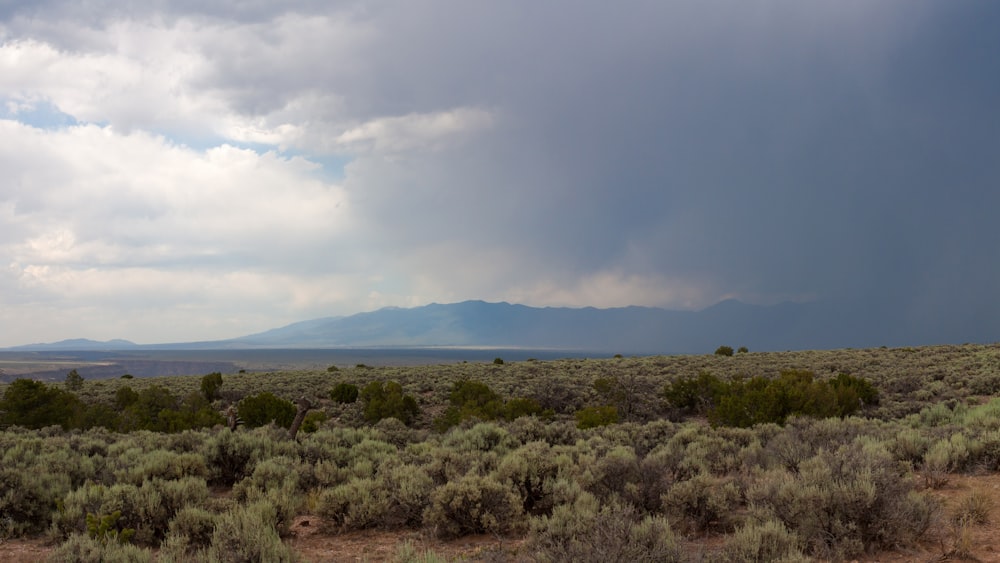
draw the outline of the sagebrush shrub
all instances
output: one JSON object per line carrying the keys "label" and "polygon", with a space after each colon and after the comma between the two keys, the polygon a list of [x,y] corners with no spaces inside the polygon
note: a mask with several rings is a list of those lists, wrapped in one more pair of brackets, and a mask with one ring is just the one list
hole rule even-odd
{"label": "sagebrush shrub", "polygon": [[374,479],[366,478],[356,479],[335,487],[321,491],[318,496],[317,513],[339,527],[346,529],[361,529],[379,526],[386,518],[390,505],[388,492],[382,489]]}
{"label": "sagebrush shrub", "polygon": [[750,522],[738,529],[728,538],[719,558],[720,563],[766,563],[770,562],[795,563],[804,563],[811,560],[802,553],[799,538],[779,521],[775,520],[768,520],[762,523]]}
{"label": "sagebrush shrub", "polygon": [[895,460],[883,443],[860,438],[831,452],[823,450],[801,464],[797,474],[783,469],[771,470],[758,477],[748,488],[746,496],[754,512],[763,520],[776,518],[803,540],[806,551],[817,556],[838,558],[856,555],[864,551],[913,540],[923,534],[929,527],[938,509],[933,500],[916,492],[905,463]]}
{"label": "sagebrush shrub", "polygon": [[601,507],[594,496],[584,494],[573,505],[559,505],[550,516],[533,519],[528,544],[540,562],[554,562],[571,561],[585,563],[631,563],[644,561],[671,562],[684,560],[676,539],[665,518],[652,516],[642,517],[632,506],[615,503]]}
{"label": "sagebrush shrub", "polygon": [[617,446],[609,451],[594,464],[589,473],[589,478],[584,477],[584,487],[604,502],[616,497],[620,497],[625,494],[630,485],[634,486],[638,483],[640,474],[638,457],[630,447],[624,446]]}
{"label": "sagebrush shrub", "polygon": [[386,526],[406,526],[415,527],[422,524],[424,512],[430,504],[430,498],[434,488],[434,481],[424,468],[412,465],[398,465],[379,473],[378,478],[379,484],[383,491],[388,491],[388,507],[383,520]]}
{"label": "sagebrush shrub", "polygon": [[70,480],[66,475],[49,473],[40,467],[30,471],[7,468],[0,468],[0,537],[13,537],[40,532],[46,528],[59,499],[70,490]]}
{"label": "sagebrush shrub", "polygon": [[218,485],[230,486],[243,479],[252,472],[257,461],[266,457],[271,453],[273,442],[254,433],[244,432],[232,432],[228,430],[222,430],[206,441],[202,449],[202,454],[209,469],[211,482]]}
{"label": "sagebrush shrub", "polygon": [[117,484],[105,489],[98,489],[104,498],[96,514],[110,514],[117,511],[121,514],[119,525],[122,529],[128,528],[135,530],[134,542],[142,545],[156,545],[167,533],[170,520],[183,508],[202,506],[208,496],[208,489],[204,480],[192,477],[187,477],[177,481],[159,480],[145,481],[139,486],[127,484]]}
{"label": "sagebrush shrub", "polygon": [[97,539],[89,537],[83,534],[73,534],[52,551],[47,560],[51,563],[150,563],[154,560],[152,551],[129,544],[120,544],[116,542],[102,542]]}
{"label": "sagebrush shrub", "polygon": [[218,517],[213,513],[199,507],[189,506],[178,511],[170,522],[168,527],[170,535],[183,537],[190,548],[203,548],[210,545]]}
{"label": "sagebrush shrub", "polygon": [[702,473],[689,479],[674,483],[661,497],[663,510],[678,526],[690,527],[692,531],[701,532],[712,526],[725,532],[732,527],[731,514],[741,500],[740,490],[731,479]]}
{"label": "sagebrush shrub", "polygon": [[275,508],[269,502],[256,502],[251,504],[237,506],[219,517],[207,552],[209,561],[220,563],[243,563],[253,561],[264,561],[277,563],[294,562],[297,558],[292,550],[283,543],[275,527],[277,516]]}
{"label": "sagebrush shrub", "polygon": [[522,525],[521,500],[511,487],[489,476],[468,475],[458,480],[448,483],[435,490],[431,496],[431,503],[424,515],[425,524],[434,528],[438,536],[445,538],[459,537],[464,535],[485,533],[494,534],[504,534]]}
{"label": "sagebrush shrub", "polygon": [[522,509],[526,514],[535,515],[550,513],[553,507],[553,485],[558,475],[559,465],[552,448],[548,443],[538,441],[529,443],[508,454],[500,462],[494,475],[501,481],[511,484],[522,499]]}

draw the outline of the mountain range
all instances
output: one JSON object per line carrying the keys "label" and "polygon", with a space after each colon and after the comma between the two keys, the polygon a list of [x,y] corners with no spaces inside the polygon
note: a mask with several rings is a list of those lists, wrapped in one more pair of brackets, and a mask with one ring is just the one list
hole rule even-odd
{"label": "mountain range", "polygon": [[[922,327],[908,327],[902,319],[896,321],[843,315],[844,307],[830,302],[791,303],[763,306],[728,300],[699,311],[680,311],[649,307],[595,308],[532,307],[518,304],[471,301],[406,308],[390,307],[354,315],[313,319],[233,339],[215,341],[138,345],[123,339],[103,342],[81,339],[9,348],[24,351],[161,349],[190,350],[223,349],[375,347],[445,347],[546,349],[638,354],[710,353],[720,345],[743,346],[759,351],[768,351],[956,343],[956,335],[937,334]],[[960,336],[961,342],[985,340]]]}

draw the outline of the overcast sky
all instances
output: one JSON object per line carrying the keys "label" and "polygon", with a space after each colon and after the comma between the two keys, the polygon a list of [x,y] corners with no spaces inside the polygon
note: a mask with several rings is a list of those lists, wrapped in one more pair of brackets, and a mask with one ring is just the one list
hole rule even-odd
{"label": "overcast sky", "polygon": [[916,0],[548,1],[389,0],[367,1],[122,1],[0,0],[0,346],[82,337],[154,343],[235,337],[306,319],[399,306],[478,299],[542,306],[653,306],[696,310],[730,297],[764,305],[783,301],[842,300],[866,306],[844,314],[868,314],[882,304],[905,322],[959,327],[986,342],[1000,339],[1000,2]]}

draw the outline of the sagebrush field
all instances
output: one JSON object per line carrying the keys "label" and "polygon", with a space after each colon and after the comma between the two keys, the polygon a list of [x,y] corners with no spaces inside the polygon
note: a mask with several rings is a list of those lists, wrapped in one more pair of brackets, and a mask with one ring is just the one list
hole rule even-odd
{"label": "sagebrush field", "polygon": [[[1,387],[0,539],[45,538],[53,561],[303,561],[290,538],[293,524],[306,516],[317,533],[335,539],[356,530],[417,531],[441,539],[488,535],[495,539],[471,557],[496,561],[768,561],[842,560],[928,542],[941,546],[941,556],[972,556],[963,538],[990,519],[990,500],[974,495],[945,508],[933,493],[958,474],[995,473],[1000,463],[1000,345],[967,345],[912,348],[513,362],[472,363],[411,367],[332,366],[326,370],[87,380],[70,375],[58,385],[19,380]],[[436,561],[444,557],[402,540],[389,559],[400,561]],[[334,548],[324,560],[348,560]]]}

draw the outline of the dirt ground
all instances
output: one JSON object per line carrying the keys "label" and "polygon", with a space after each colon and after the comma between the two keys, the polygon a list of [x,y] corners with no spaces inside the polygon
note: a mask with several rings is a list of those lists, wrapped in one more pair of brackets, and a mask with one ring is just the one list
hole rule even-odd
{"label": "dirt ground", "polygon": [[[977,476],[951,475],[946,485],[931,492],[944,503],[942,519],[919,544],[878,553],[856,559],[857,563],[890,563],[968,561],[1000,563],[1000,473]],[[325,533],[320,518],[300,515],[294,522],[288,544],[308,562],[323,563],[385,562],[393,559],[406,543],[417,554],[430,550],[446,560],[485,561],[495,562],[524,559],[523,539],[502,539],[491,536],[470,536],[451,541],[442,541],[423,531],[385,531],[371,530],[334,534]],[[44,560],[53,548],[42,539],[0,540],[0,561],[11,563],[32,563]],[[983,495],[991,509],[989,522],[982,524],[956,525],[951,518],[962,501],[973,494]],[[706,553],[722,546],[722,538],[703,538],[687,544],[692,554]]]}

